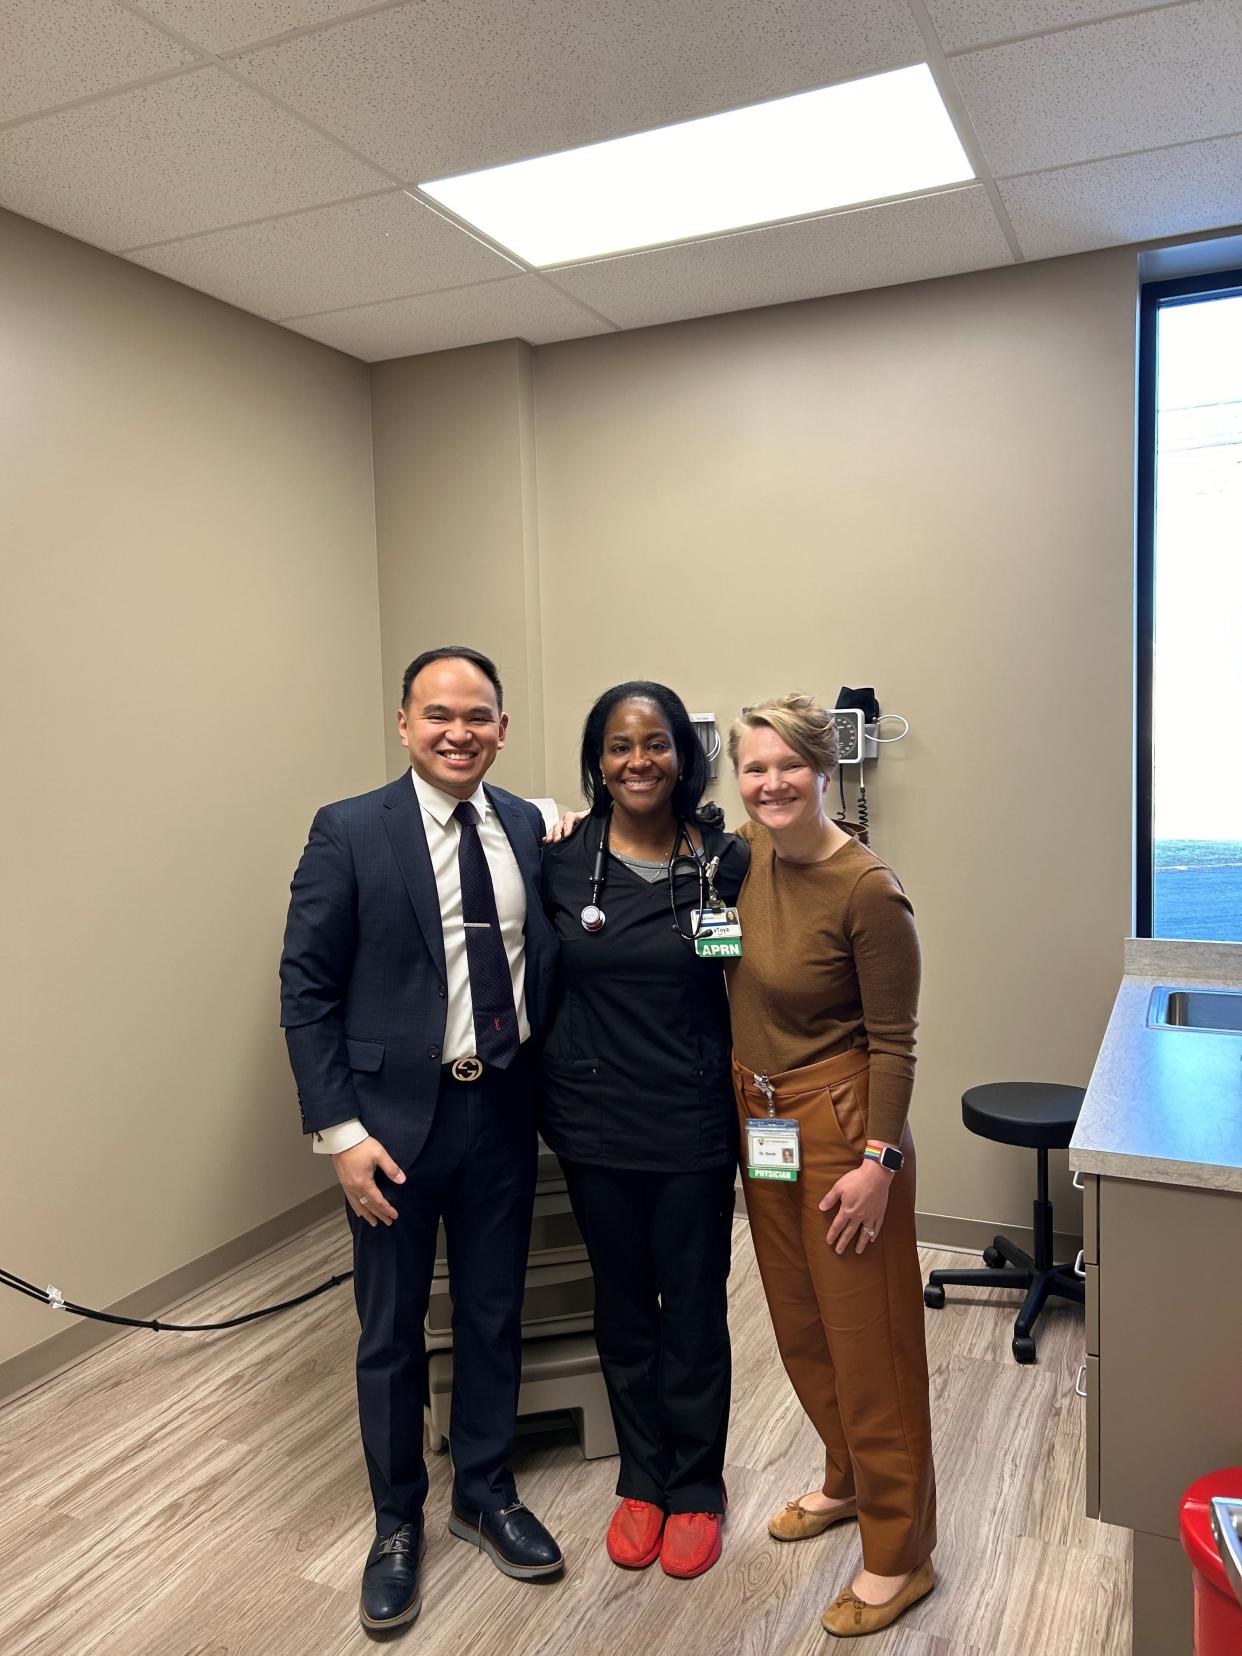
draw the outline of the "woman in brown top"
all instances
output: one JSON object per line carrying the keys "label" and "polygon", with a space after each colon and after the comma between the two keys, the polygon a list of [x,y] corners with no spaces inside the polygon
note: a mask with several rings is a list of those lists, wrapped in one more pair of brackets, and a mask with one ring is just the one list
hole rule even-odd
{"label": "woman in brown top", "polygon": [[[788,1505],[768,1526],[778,1540],[800,1540],[857,1517],[864,1567],[823,1613],[823,1626],[840,1637],[868,1633],[888,1625],[932,1589],[935,1506],[921,1276],[914,1231],[914,1154],[906,1118],[913,1076],[920,951],[910,904],[888,866],[826,816],[823,797],[838,760],[833,716],[807,696],[796,694],[749,708],[732,729],[729,745],[749,823],[741,830],[752,847],[751,869],[739,902],[743,957],[728,964],[735,1076],[748,1176],[744,1182],[754,1245],[781,1355],[796,1392],[826,1446],[824,1483]],[[798,1145],[791,1159],[788,1125],[763,1136],[766,1120],[798,1123]]]}

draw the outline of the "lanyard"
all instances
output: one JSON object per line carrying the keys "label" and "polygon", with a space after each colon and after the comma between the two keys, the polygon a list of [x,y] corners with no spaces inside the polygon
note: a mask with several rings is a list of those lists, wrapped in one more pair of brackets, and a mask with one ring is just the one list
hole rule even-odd
{"label": "lanyard", "polygon": [[[708,887],[702,854],[696,849],[685,823],[679,819],[677,832],[670,855],[668,867],[668,889],[670,906],[678,933],[683,940],[691,943],[695,942],[702,930],[701,916],[707,905],[706,899]],[[675,878],[678,865],[691,862],[698,884],[698,903],[694,912],[697,917],[693,928],[689,934],[683,931],[677,911],[675,889]],[[688,856],[680,856],[678,852],[683,838],[689,849]]]}

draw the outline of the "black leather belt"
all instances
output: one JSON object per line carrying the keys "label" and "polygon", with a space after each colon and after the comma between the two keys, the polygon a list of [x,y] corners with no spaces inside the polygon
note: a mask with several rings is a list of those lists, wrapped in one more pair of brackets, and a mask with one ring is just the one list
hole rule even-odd
{"label": "black leather belt", "polygon": [[442,1080],[449,1080],[464,1084],[475,1083],[481,1079],[485,1071],[485,1067],[481,1059],[473,1055],[469,1055],[442,1066]]}

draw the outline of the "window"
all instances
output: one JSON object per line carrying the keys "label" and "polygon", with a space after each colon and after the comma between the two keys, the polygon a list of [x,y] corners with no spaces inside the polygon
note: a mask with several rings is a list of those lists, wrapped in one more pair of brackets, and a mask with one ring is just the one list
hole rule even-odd
{"label": "window", "polygon": [[1242,270],[1144,286],[1140,325],[1138,549],[1138,767],[1136,931],[1143,936],[1242,941]]}

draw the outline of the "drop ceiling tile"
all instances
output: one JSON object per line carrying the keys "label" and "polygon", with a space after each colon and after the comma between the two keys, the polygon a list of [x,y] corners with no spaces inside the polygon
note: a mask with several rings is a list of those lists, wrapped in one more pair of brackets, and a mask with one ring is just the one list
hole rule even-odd
{"label": "drop ceiling tile", "polygon": [[515,278],[322,315],[287,320],[284,325],[369,362],[516,337],[535,345],[611,331],[606,325],[532,274]]}
{"label": "drop ceiling tile", "polygon": [[132,254],[133,261],[267,318],[298,315],[509,276],[519,267],[402,191],[396,192],[207,234]]}
{"label": "drop ceiling tile", "polygon": [[769,0],[761,5],[735,0],[542,0],[483,6],[475,0],[419,0],[233,59],[237,69],[411,184],[638,130],[924,58],[923,40],[903,0]]}
{"label": "drop ceiling tile", "polygon": [[[947,52],[1011,39],[1017,36],[1038,33],[1115,15],[1153,9],[1152,0],[927,0],[928,12],[942,44]],[[1179,0],[1163,0],[1170,5]]]}
{"label": "drop ceiling tile", "polygon": [[324,24],[366,8],[375,0],[142,0],[143,8],[156,21],[172,28],[206,50],[219,53],[264,41],[291,29]]}
{"label": "drop ceiling tile", "polygon": [[982,187],[972,186],[949,192],[569,267],[549,273],[561,287],[627,328],[929,278],[1011,263],[1013,258]]}
{"label": "drop ceiling tile", "polygon": [[129,247],[372,191],[390,182],[217,68],[205,68],[0,132],[0,204],[106,249]]}
{"label": "drop ceiling tile", "polygon": [[1237,0],[1202,0],[957,57],[950,63],[991,170],[1001,176],[1089,160],[1232,132],[1242,126],[1242,7]]}
{"label": "drop ceiling tile", "polygon": [[1214,140],[1025,176],[998,185],[1022,248],[1030,259],[1040,258],[1242,224],[1242,138]]}
{"label": "drop ceiling tile", "polygon": [[6,0],[3,9],[3,51],[0,55],[0,122],[6,122],[190,63],[196,56],[110,0]]}

